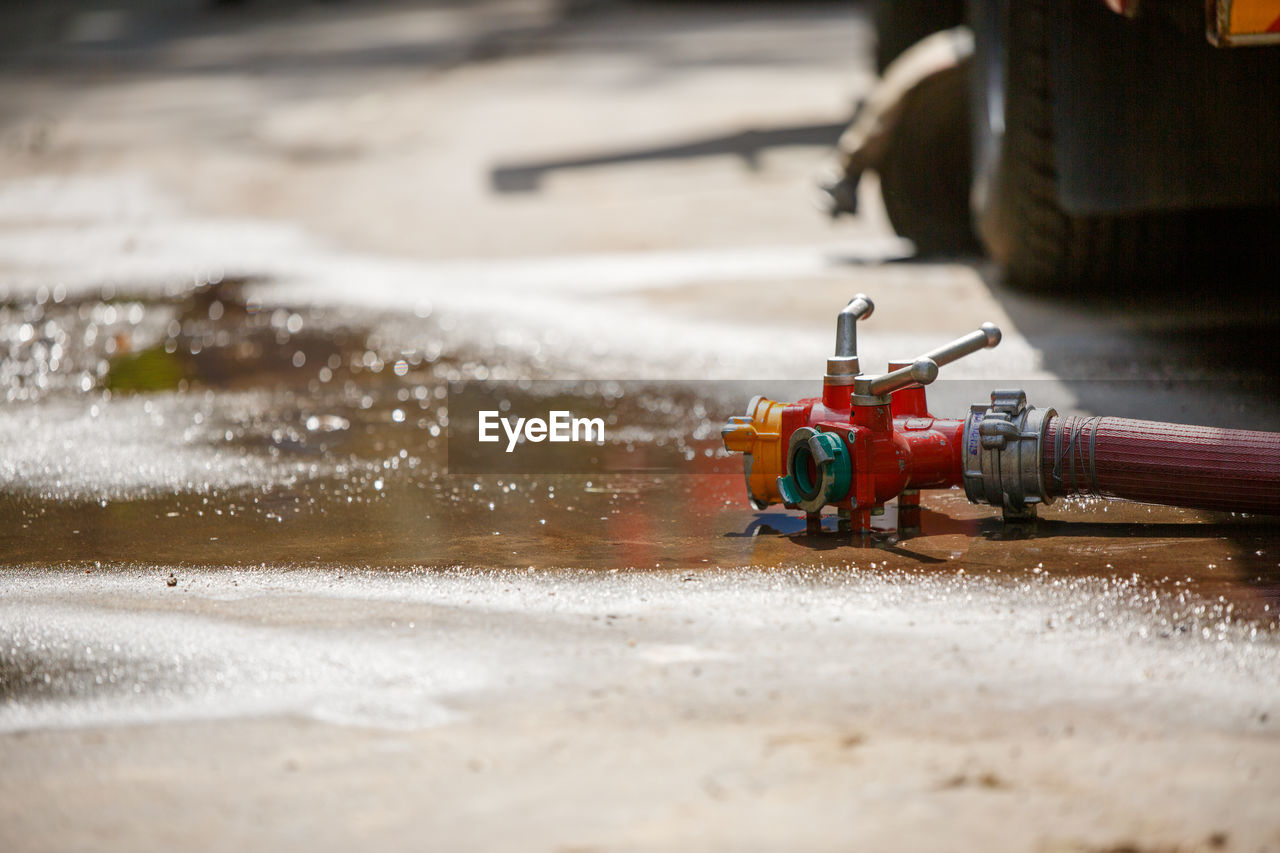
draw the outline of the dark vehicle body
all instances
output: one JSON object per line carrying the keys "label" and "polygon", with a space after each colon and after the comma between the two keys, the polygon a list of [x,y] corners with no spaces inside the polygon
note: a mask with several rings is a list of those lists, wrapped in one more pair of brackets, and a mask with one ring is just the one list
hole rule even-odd
{"label": "dark vehicle body", "polygon": [[[1013,283],[1036,288],[1145,284],[1188,272],[1244,266],[1248,276],[1280,279],[1280,230],[1280,32],[1237,39],[1222,31],[1219,4],[1190,0],[1049,0],[971,0],[967,3],[887,0],[876,5],[876,25],[885,38],[878,61],[888,64],[904,39],[964,22],[973,31],[973,51],[968,66],[972,147],[971,205],[974,225],[987,250]],[[1237,0],[1263,6],[1272,0]]]}

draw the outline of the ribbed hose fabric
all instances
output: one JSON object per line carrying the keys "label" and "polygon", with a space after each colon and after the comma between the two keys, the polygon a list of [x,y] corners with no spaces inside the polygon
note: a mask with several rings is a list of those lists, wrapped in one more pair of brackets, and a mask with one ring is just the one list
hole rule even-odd
{"label": "ribbed hose fabric", "polygon": [[1042,470],[1046,491],[1052,496],[1079,494],[1121,498],[1138,502],[1202,509],[1280,515],[1280,434],[1184,425],[1108,417],[1067,417],[1052,418],[1048,424],[1042,451]]}

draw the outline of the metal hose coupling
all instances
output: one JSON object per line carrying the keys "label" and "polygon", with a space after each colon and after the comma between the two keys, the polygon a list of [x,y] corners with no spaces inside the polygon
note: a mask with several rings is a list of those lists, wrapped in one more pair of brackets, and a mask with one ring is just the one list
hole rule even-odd
{"label": "metal hose coupling", "polygon": [[1025,392],[1019,389],[992,391],[990,406],[973,405],[963,430],[963,483],[967,497],[975,503],[1001,507],[1007,520],[1033,518],[1038,504],[1050,505],[1053,499],[1045,487],[1041,462],[1046,425],[1058,415],[1054,409],[1028,406]]}
{"label": "metal hose coupling", "polygon": [[777,479],[777,486],[784,503],[811,513],[820,512],[826,504],[839,502],[849,494],[853,473],[849,451],[840,435],[801,426],[793,432],[789,442],[787,474]]}

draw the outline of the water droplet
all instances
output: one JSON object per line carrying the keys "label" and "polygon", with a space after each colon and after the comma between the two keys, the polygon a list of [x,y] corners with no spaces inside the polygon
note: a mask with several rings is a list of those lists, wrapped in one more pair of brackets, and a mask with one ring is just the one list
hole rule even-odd
{"label": "water droplet", "polygon": [[350,424],[347,419],[337,415],[328,414],[324,415],[312,415],[307,418],[306,427],[310,432],[329,432],[349,429]]}

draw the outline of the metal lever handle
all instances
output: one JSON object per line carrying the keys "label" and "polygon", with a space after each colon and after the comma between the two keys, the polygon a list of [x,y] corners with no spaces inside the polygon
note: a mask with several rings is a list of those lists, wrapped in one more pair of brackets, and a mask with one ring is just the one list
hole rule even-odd
{"label": "metal lever handle", "polygon": [[[913,384],[928,385],[938,377],[938,364],[930,357],[922,357],[910,365],[880,376],[867,378],[866,393],[878,397],[887,395]],[[856,388],[859,383],[855,380],[855,390],[861,390]]]}
{"label": "metal lever handle", "polygon": [[864,294],[856,294],[838,315],[835,356],[857,358],[856,329],[857,320],[869,318],[874,311],[874,304],[870,298]]}
{"label": "metal lever handle", "polygon": [[995,347],[1002,340],[1002,333],[998,327],[989,322],[983,324],[979,329],[919,357],[921,359],[930,359],[938,366],[943,366],[982,349]]}

